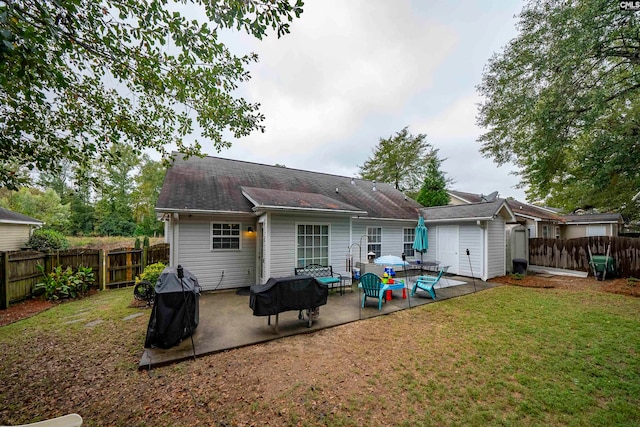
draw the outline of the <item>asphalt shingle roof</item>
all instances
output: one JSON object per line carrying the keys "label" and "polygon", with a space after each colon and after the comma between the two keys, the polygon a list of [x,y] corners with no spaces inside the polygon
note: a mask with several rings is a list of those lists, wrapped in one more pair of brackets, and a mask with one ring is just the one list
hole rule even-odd
{"label": "asphalt shingle roof", "polygon": [[38,225],[44,224],[44,222],[28,216],[4,208],[0,208],[0,222],[9,223],[20,223]]}
{"label": "asphalt shingle roof", "polygon": [[422,206],[389,184],[379,183],[374,184],[370,181],[328,174],[213,157],[192,157],[186,160],[180,155],[174,153],[176,160],[167,172],[156,207],[157,212],[187,211],[253,213],[254,204],[246,196],[258,198],[254,202],[285,208],[301,209],[307,202],[311,209],[319,208],[337,211],[365,211],[364,218],[417,219]]}
{"label": "asphalt shingle roof", "polygon": [[351,205],[323,195],[315,193],[308,193],[292,191],[278,190],[250,187],[242,187],[243,194],[252,201],[257,208],[283,208],[306,209],[344,211],[352,213],[367,214],[363,211]]}
{"label": "asphalt shingle roof", "polygon": [[555,214],[545,209],[539,207],[515,200],[507,200],[508,203],[515,215],[519,215],[519,214],[531,217],[537,218],[548,221],[555,221],[560,223],[564,222],[563,216]]}
{"label": "asphalt shingle roof", "polygon": [[620,213],[601,213],[599,214],[584,214],[564,215],[564,219],[565,219],[567,223],[589,223],[606,222],[610,222],[614,223],[623,222],[623,219]]}
{"label": "asphalt shingle roof", "polygon": [[437,222],[445,220],[472,220],[483,219],[487,220],[493,218],[505,204],[505,200],[499,198],[492,202],[477,203],[458,205],[449,205],[434,207],[424,208],[422,212],[426,223],[433,222]]}

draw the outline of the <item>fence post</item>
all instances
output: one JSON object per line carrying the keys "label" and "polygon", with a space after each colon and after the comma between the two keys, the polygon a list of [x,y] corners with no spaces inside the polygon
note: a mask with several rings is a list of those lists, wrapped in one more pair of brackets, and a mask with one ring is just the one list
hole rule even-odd
{"label": "fence post", "polygon": [[0,252],[0,254],[2,265],[2,270],[0,273],[0,309],[8,309],[9,305],[9,258],[7,252]]}
{"label": "fence post", "polygon": [[133,270],[132,255],[131,248],[128,248],[126,254],[126,280],[128,281],[132,281],[133,279]]}
{"label": "fence post", "polygon": [[98,279],[98,288],[99,290],[103,290],[107,287],[105,286],[104,261],[104,250],[100,249],[98,253],[98,267],[97,271]]}
{"label": "fence post", "polygon": [[43,274],[47,275],[53,271],[53,252],[49,251],[45,253],[44,260],[44,269]]}
{"label": "fence post", "polygon": [[149,247],[147,246],[143,246],[142,250],[141,267],[141,272],[143,272],[147,265],[148,257],[148,253]]}

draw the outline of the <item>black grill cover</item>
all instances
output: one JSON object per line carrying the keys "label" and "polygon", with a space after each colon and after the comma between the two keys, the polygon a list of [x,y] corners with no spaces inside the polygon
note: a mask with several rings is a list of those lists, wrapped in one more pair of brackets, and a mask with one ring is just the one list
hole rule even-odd
{"label": "black grill cover", "polygon": [[196,277],[184,268],[184,277],[181,282],[174,267],[166,267],[161,274],[155,287],[155,298],[146,336],[145,347],[152,347],[169,348],[180,343],[185,338],[190,336],[197,327],[199,320],[199,300],[200,286]]}
{"label": "black grill cover", "polygon": [[274,315],[284,311],[310,309],[326,304],[328,295],[328,287],[309,276],[290,276],[292,277],[274,278],[270,278],[265,285],[255,285],[250,287],[250,307],[253,311],[253,316],[261,316]]}

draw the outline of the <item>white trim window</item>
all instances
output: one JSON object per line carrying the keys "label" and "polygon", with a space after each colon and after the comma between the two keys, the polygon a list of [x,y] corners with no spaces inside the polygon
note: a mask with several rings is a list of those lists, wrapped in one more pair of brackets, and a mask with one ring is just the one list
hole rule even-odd
{"label": "white trim window", "polygon": [[241,223],[219,223],[211,222],[211,250],[241,250]]}
{"label": "white trim window", "polygon": [[296,230],[296,239],[297,245],[296,254],[296,267],[304,267],[311,264],[316,264],[324,266],[329,266],[329,224],[298,224]]}
{"label": "white trim window", "polygon": [[413,244],[415,240],[415,228],[403,228],[403,250],[404,254],[408,257],[414,257],[415,253],[413,248]]}
{"label": "white trim window", "polygon": [[377,258],[381,256],[382,240],[382,227],[367,227],[367,236],[368,240],[367,253],[371,252],[375,253],[375,257]]}

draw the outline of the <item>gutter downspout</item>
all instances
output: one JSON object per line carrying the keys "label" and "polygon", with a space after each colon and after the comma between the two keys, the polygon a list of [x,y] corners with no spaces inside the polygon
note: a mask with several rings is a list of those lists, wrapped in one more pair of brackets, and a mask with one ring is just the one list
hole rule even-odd
{"label": "gutter downspout", "polygon": [[485,282],[487,281],[488,272],[489,264],[488,266],[489,260],[489,255],[488,257],[489,250],[488,237],[489,221],[484,223],[484,227],[481,228],[482,232],[483,246],[483,270],[480,279]]}
{"label": "gutter downspout", "polygon": [[171,222],[172,236],[172,240],[170,248],[170,266],[174,267],[178,265],[179,263],[179,213],[173,213],[170,218]]}

